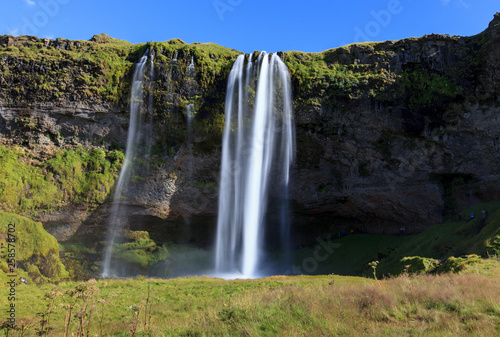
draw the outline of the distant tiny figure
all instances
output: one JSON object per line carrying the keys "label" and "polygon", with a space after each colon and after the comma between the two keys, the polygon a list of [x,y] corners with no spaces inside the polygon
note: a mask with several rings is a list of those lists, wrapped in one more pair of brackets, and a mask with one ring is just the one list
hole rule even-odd
{"label": "distant tiny figure", "polygon": [[475,219],[473,218],[475,217],[473,211],[471,214],[471,219]]}
{"label": "distant tiny figure", "polygon": [[21,276],[20,281],[26,284],[30,283],[24,278],[22,277]]}
{"label": "distant tiny figure", "polygon": [[482,210],[482,215],[484,220],[486,217],[486,210]]}

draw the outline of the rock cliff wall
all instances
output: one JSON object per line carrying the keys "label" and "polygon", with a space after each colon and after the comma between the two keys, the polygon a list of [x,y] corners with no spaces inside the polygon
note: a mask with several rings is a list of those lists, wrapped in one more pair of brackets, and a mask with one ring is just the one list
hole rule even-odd
{"label": "rock cliff wall", "polygon": [[[291,191],[297,240],[351,227],[363,227],[366,231],[394,232],[404,225],[409,231],[418,231],[442,221],[443,217],[478,201],[500,199],[500,157],[500,15],[496,14],[488,29],[473,37],[434,35],[402,40],[351,45],[313,54],[294,52],[278,53],[290,69],[293,87],[297,144],[297,157],[293,169]],[[136,180],[129,190],[130,228],[150,231],[152,237],[210,245],[216,216],[226,80],[233,62],[239,52],[211,44],[186,44],[179,40],[133,45],[101,35],[89,41],[43,40],[32,37],[0,37],[0,134],[3,144],[23,146],[36,158],[49,151],[81,145],[87,148],[124,149],[128,124],[128,102],[133,65],[146,50],[155,57],[153,83],[147,90],[154,103],[153,147],[147,175]],[[79,205],[69,202],[56,212],[37,213],[32,216],[54,227],[53,231],[66,240],[74,232],[102,239],[108,204],[75,212]],[[187,127],[186,105],[195,105],[196,114],[191,129]],[[186,73],[192,57],[196,67],[196,77],[190,78]]]}

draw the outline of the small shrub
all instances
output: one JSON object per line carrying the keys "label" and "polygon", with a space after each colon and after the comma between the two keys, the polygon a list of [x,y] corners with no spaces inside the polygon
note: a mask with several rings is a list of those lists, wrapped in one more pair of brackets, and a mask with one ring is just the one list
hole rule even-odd
{"label": "small shrub", "polygon": [[411,274],[419,274],[431,272],[435,269],[439,262],[438,260],[430,258],[426,258],[418,256],[411,257],[406,257],[400,260],[400,264],[398,274],[399,274],[405,271]]}
{"label": "small shrub", "polygon": [[463,270],[467,266],[478,264],[483,261],[480,256],[473,254],[465,256],[456,258],[457,257],[451,257],[446,260],[437,267],[436,271],[439,273],[457,273]]}

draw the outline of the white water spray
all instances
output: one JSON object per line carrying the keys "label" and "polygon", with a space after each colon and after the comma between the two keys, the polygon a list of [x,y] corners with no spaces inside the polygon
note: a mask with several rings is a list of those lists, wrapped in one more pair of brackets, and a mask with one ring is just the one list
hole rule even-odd
{"label": "white water spray", "polygon": [[268,197],[271,189],[281,211],[279,230],[281,238],[277,240],[283,257],[288,255],[289,243],[289,223],[286,208],[289,178],[289,168],[294,156],[294,127],[292,111],[290,79],[287,67],[277,55],[263,52],[255,61],[252,55],[238,57],[229,75],[226,99],[219,199],[215,268],[218,275],[236,274],[245,277],[257,277],[263,272],[265,252],[264,247],[266,227],[277,224],[265,224],[269,201]]}

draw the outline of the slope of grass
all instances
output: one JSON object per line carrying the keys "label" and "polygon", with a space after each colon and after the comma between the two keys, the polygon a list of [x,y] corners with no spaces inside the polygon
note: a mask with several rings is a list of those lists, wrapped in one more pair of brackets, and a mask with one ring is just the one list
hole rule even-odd
{"label": "slope of grass", "polygon": [[69,276],[59,257],[59,247],[56,239],[44,230],[42,224],[17,215],[0,211],[0,255],[1,259],[0,266],[2,273],[8,273],[12,274],[12,270],[21,269],[28,273],[22,273],[27,279],[39,282],[55,281]]}
{"label": "slope of grass", "polygon": [[363,96],[367,97],[369,96],[374,97],[379,91],[383,91],[385,87],[395,82],[397,76],[384,69],[377,69],[373,65],[363,65],[351,64],[354,60],[354,54],[350,55],[348,64],[342,61],[342,57],[338,51],[342,48],[337,49],[320,53],[305,53],[296,51],[283,53],[283,59],[289,68],[295,95],[306,101],[310,98],[333,101],[329,104],[340,104],[348,99],[356,99]]}
{"label": "slope of grass", "polygon": [[[500,202],[489,202],[480,204],[465,210],[460,215],[463,220],[450,219],[443,223],[430,228],[420,233],[411,235],[391,235],[353,234],[330,240],[323,239],[323,242],[328,242],[330,253],[319,243],[314,246],[300,249],[295,252],[295,271],[307,274],[329,274],[371,276],[373,270],[367,265],[371,261],[380,261],[377,270],[377,275],[381,276],[396,275],[404,271],[405,265],[411,265],[411,271],[420,270],[432,260],[444,260],[454,257],[475,254],[485,258],[489,256],[500,256]],[[411,257],[414,263],[407,261],[402,264],[401,259]],[[482,219],[482,210],[486,210],[488,214],[486,219]],[[469,219],[472,212],[476,215],[474,219]],[[428,271],[435,270],[428,266]],[[448,262],[454,264],[458,261]]]}
{"label": "slope of grass", "polygon": [[[387,255],[393,250],[403,245],[409,240],[409,236],[403,236],[375,234],[352,234],[328,241],[326,239],[322,242],[328,242],[331,246],[332,253],[331,254],[319,243],[313,247],[309,247],[297,250],[295,254],[295,264],[297,269],[306,274],[328,274],[332,273],[340,275],[370,275],[367,271],[367,267],[368,262],[379,259]],[[321,257],[318,260],[315,256]],[[317,268],[312,267],[317,266]]]}
{"label": "slope of grass", "polygon": [[[489,255],[499,255],[500,247],[500,204],[498,201],[480,204],[463,211],[460,215],[463,220],[451,219],[442,224],[437,225],[421,233],[408,238],[404,245],[401,245],[386,258],[381,260],[377,271],[382,274],[394,274],[401,259],[407,256],[417,256],[442,260],[452,257],[457,257],[470,254],[476,254],[485,257]],[[485,220],[482,217],[482,210],[486,210],[488,214]],[[470,213],[475,213],[475,218],[471,219]]]}

